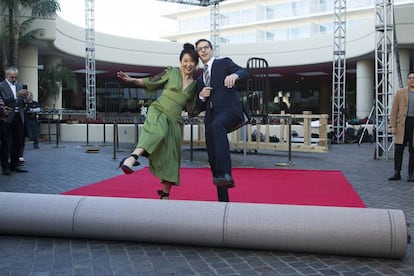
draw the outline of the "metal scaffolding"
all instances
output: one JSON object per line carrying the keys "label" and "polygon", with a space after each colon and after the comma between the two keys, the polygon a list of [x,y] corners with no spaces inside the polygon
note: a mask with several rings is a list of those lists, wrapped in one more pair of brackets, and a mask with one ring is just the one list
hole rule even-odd
{"label": "metal scaffolding", "polygon": [[[95,53],[95,32],[94,25],[95,21],[94,14],[94,0],[85,0],[85,30],[86,56],[85,60],[86,94],[86,113],[88,119],[96,119],[96,76]],[[171,0],[158,0],[160,1],[202,6],[207,6],[211,5],[211,39],[216,56],[219,52],[219,2],[225,1],[223,0]]]}
{"label": "metal scaffolding", "polygon": [[219,2],[221,1],[215,0],[210,0],[211,5],[210,14],[210,30],[211,34],[210,35],[210,39],[213,45],[214,53],[215,57],[219,56],[219,47],[220,43],[219,26],[220,17],[219,10]]}
{"label": "metal scaffolding", "polygon": [[94,14],[94,0],[85,0],[85,30],[86,38],[85,36],[86,48],[85,69],[86,81],[86,113],[88,119],[96,119],[96,77],[95,54],[95,36],[94,21],[95,23]]}
{"label": "metal scaffolding", "polygon": [[334,40],[333,59],[332,102],[332,126],[335,136],[335,143],[343,143],[345,140],[346,114],[346,58],[345,51],[346,19],[346,0],[334,0]]}
{"label": "metal scaffolding", "polygon": [[219,3],[225,1],[223,0],[158,0],[160,1],[176,3],[183,4],[194,5],[206,7],[207,6],[211,6],[210,15],[210,31],[211,33],[210,38],[213,48],[215,56],[219,56],[219,47],[220,43],[219,30],[219,23],[220,19],[219,8]]}
{"label": "metal scaffolding", "polygon": [[393,76],[394,54],[394,43],[395,39],[394,32],[394,27],[393,0],[376,0],[375,4],[376,20],[376,37],[375,60],[375,106],[376,114],[375,131],[376,139],[375,158],[388,160],[392,156],[393,152],[392,134],[388,133],[388,123],[393,93]]}

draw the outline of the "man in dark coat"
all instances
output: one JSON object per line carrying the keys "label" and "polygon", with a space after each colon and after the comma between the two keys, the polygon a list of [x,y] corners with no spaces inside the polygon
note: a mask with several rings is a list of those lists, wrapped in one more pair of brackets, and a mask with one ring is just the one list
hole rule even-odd
{"label": "man in dark coat", "polygon": [[400,90],[398,90],[394,98],[390,115],[389,126],[389,131],[393,134],[394,150],[394,175],[387,179],[392,181],[401,180],[401,172],[403,157],[403,153],[406,146],[408,144],[409,157],[408,160],[408,182],[414,182],[414,147],[413,143],[414,129],[414,71],[408,73],[407,78],[408,86]]}
{"label": "man in dark coat", "polygon": [[200,109],[205,111],[205,127],[206,144],[209,162],[213,177],[213,182],[217,187],[218,201],[229,202],[228,188],[234,188],[234,180],[231,173],[232,169],[229,143],[227,134],[241,126],[245,122],[246,118],[241,101],[235,86],[236,82],[249,76],[247,70],[242,68],[236,64],[229,58],[214,58],[214,53],[211,42],[205,39],[200,39],[195,44],[198,55],[204,65],[204,69],[203,73],[197,80],[197,93],[199,93],[199,101]]}
{"label": "man in dark coat", "polygon": [[[10,161],[9,165],[3,163],[6,160],[2,160],[3,174],[8,169],[15,172],[28,172],[20,167],[19,166],[19,161],[20,153],[24,140],[24,106],[28,93],[27,89],[23,89],[23,85],[17,81],[18,73],[18,69],[15,67],[8,67],[5,72],[6,79],[0,83],[0,95],[8,111],[6,118],[6,133],[9,146],[8,150],[9,150],[8,154]],[[5,155],[3,152],[1,155]]]}

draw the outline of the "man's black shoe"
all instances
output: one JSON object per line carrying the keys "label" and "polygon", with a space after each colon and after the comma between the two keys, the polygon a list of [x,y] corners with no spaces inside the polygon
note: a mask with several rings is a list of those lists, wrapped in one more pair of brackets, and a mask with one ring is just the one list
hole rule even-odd
{"label": "man's black shoe", "polygon": [[224,174],[224,175],[217,177],[213,178],[213,183],[218,187],[223,187],[232,188],[236,185],[234,185],[234,181],[231,175],[227,174]]}
{"label": "man's black shoe", "polygon": [[27,170],[19,168],[20,167],[15,167],[17,168],[11,168],[10,171],[19,173],[23,173],[28,172]]}
{"label": "man's black shoe", "polygon": [[410,175],[407,180],[407,182],[414,182],[414,175]]}
{"label": "man's black shoe", "polygon": [[401,179],[401,175],[397,173],[393,175],[393,176],[387,179],[390,181],[402,180]]}
{"label": "man's black shoe", "polygon": [[11,173],[9,169],[7,168],[3,168],[2,173],[4,175],[11,175]]}

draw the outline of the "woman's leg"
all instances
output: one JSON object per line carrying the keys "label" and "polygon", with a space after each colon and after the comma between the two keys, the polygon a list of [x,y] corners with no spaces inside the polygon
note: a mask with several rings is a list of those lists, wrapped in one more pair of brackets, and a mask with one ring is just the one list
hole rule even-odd
{"label": "woman's leg", "polygon": [[145,152],[144,149],[140,148],[135,148],[131,155],[127,157],[127,158],[123,160],[123,165],[125,165],[131,168],[134,164],[136,160],[133,155],[142,156],[144,153]]}
{"label": "woman's leg", "polygon": [[132,168],[133,166],[137,166],[140,165],[138,161],[139,156],[146,155],[146,151],[142,148],[135,148],[135,149],[130,155],[126,157],[122,160],[121,161],[119,165],[119,168],[121,168],[125,174],[131,174],[134,172]]}
{"label": "woman's leg", "polygon": [[166,181],[162,181],[163,185],[163,189],[162,190],[158,190],[158,193],[160,197],[160,199],[169,199],[170,191],[171,191],[171,187],[174,183]]}

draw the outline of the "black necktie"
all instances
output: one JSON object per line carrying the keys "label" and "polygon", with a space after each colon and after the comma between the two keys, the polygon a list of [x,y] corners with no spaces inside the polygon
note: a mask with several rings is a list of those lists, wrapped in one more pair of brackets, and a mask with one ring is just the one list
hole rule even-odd
{"label": "black necktie", "polygon": [[210,86],[210,74],[208,69],[208,65],[206,63],[204,66],[204,73],[203,71],[205,84],[207,86]]}

